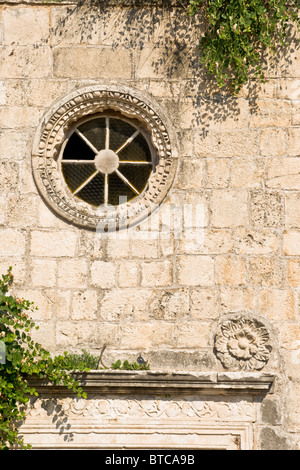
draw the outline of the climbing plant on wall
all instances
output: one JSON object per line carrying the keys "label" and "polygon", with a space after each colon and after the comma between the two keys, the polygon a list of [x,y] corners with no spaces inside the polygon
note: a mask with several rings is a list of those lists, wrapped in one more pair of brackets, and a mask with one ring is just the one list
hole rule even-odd
{"label": "climbing plant on wall", "polygon": [[201,61],[210,73],[214,75],[219,86],[222,87],[228,84],[234,93],[238,92],[244,83],[248,80],[249,76],[255,76],[262,81],[266,81],[262,63],[265,54],[269,52],[276,53],[280,47],[287,45],[289,41],[289,33],[294,22],[299,28],[300,20],[298,16],[300,1],[272,0],[190,0],[187,8],[188,14],[194,15],[201,10],[205,16],[206,22],[206,32],[199,42],[202,54]]}
{"label": "climbing plant on wall", "polygon": [[[31,395],[38,395],[35,389],[30,386],[29,378],[33,376],[50,381],[51,383],[65,386],[80,397],[85,395],[75,379],[68,371],[66,367],[66,357],[61,355],[53,357],[41,345],[34,341],[31,335],[33,330],[38,328],[29,314],[35,310],[33,303],[23,299],[17,298],[9,293],[9,289],[13,281],[13,276],[10,267],[6,275],[2,275],[0,282],[0,450],[5,450],[16,447],[25,449],[31,447],[24,444],[23,437],[18,434],[18,423],[25,418],[24,406],[28,401]],[[77,364],[77,370],[85,370],[84,364]]]}

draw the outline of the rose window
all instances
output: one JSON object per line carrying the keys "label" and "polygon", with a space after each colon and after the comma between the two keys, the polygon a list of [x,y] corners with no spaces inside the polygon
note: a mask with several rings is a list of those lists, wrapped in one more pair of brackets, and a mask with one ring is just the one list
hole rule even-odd
{"label": "rose window", "polygon": [[60,157],[61,169],[64,179],[71,193],[83,201],[94,206],[105,205],[117,205],[131,200],[140,195],[146,187],[152,170],[155,170],[155,154],[146,133],[139,125],[119,117],[107,115],[87,120],[74,128],[62,149]]}
{"label": "rose window", "polygon": [[176,172],[177,164],[176,135],[172,133],[172,139],[165,125],[166,117],[156,103],[142,92],[123,86],[90,85],[74,91],[55,103],[44,115],[36,132],[33,144],[32,158],[33,174],[38,189],[48,205],[61,217],[78,226],[94,230],[112,223],[118,230],[137,224],[147,218],[162,203],[171,187]]}

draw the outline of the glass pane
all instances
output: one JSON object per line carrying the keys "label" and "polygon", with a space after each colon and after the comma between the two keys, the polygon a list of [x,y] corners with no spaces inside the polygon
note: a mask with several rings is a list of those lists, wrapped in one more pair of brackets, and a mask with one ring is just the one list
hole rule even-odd
{"label": "glass pane", "polygon": [[147,165],[129,165],[123,164],[125,165],[120,165],[119,170],[138,191],[141,192],[143,191],[149,178],[151,173],[152,167]]}
{"label": "glass pane", "polygon": [[151,162],[151,155],[150,150],[148,144],[142,134],[139,134],[131,143],[118,153],[120,160],[147,161]]}
{"label": "glass pane", "polygon": [[119,119],[110,118],[109,126],[110,128],[110,146],[111,150],[116,151],[125,143],[127,139],[135,133],[137,129],[131,125],[126,122]]}
{"label": "glass pane", "polygon": [[117,176],[118,175],[114,173],[108,176],[109,180],[108,179],[109,187],[109,194],[108,203],[111,205],[119,205],[119,199],[120,197],[124,200],[121,202],[125,202],[130,200],[136,196],[136,194]]}
{"label": "glass pane", "polygon": [[76,194],[76,196],[88,203],[92,205],[97,206],[104,204],[104,175],[98,173],[80,192]]}
{"label": "glass pane", "polygon": [[100,118],[98,119],[94,119],[83,124],[78,127],[78,129],[94,146],[99,151],[105,148],[105,128],[106,130],[105,118]]}
{"label": "glass pane", "polygon": [[94,164],[81,164],[77,163],[63,164],[62,162],[62,172],[64,176],[66,182],[72,193],[85,181],[89,178],[95,170]]}
{"label": "glass pane", "polygon": [[65,148],[63,155],[63,160],[94,160],[95,154],[85,142],[75,133],[73,133],[68,142]]}

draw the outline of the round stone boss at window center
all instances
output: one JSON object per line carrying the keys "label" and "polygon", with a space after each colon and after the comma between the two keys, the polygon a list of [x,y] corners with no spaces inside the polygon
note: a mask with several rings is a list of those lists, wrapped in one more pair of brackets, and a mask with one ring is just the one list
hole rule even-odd
{"label": "round stone boss at window center", "polygon": [[34,140],[32,159],[34,177],[38,188],[45,200],[57,214],[76,225],[94,230],[102,224],[119,229],[139,223],[161,204],[171,187],[177,167],[177,150],[174,136],[170,137],[170,125],[166,128],[166,118],[153,100],[139,91],[123,86],[96,86],[84,87],[68,95],[53,106],[44,117],[38,129]]}

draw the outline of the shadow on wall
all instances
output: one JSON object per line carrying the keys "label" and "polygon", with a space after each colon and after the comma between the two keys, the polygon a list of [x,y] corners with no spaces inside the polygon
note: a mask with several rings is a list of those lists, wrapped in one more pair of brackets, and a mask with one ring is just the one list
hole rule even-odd
{"label": "shadow on wall", "polygon": [[[247,99],[250,114],[257,114],[257,96],[261,89],[261,84],[253,79],[241,96],[235,97],[218,88],[213,78],[206,73],[200,62],[201,51],[198,46],[200,37],[205,33],[205,22],[202,13],[191,17],[186,14],[186,2],[167,0],[156,3],[144,0],[113,0],[109,1],[97,0],[79,0],[76,5],[64,7],[64,12],[50,31],[58,47],[60,42],[72,44],[92,45],[99,44],[109,47],[113,51],[121,48],[135,51],[135,64],[138,78],[141,67],[146,66],[150,78],[170,82],[180,81],[180,87],[177,92],[178,104],[188,102],[191,110],[194,125],[202,130],[204,137],[211,125],[222,124],[227,118],[238,119],[240,114],[240,97]],[[271,79],[281,76],[289,76],[289,69],[295,49],[300,47],[296,37],[296,33],[292,26],[288,32],[289,47],[279,50],[276,56],[265,58],[264,67],[266,77]],[[147,78],[147,73],[143,73],[141,78]]]}

